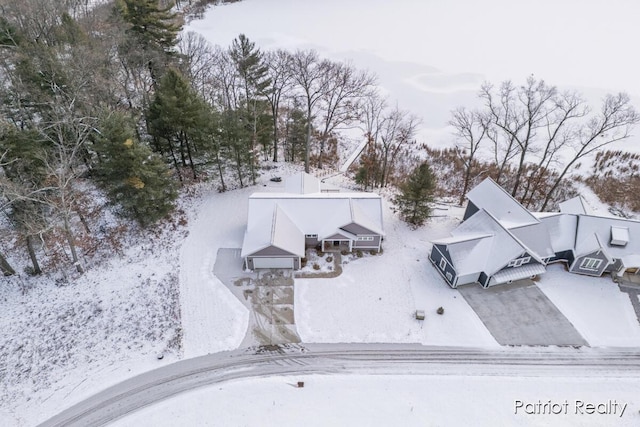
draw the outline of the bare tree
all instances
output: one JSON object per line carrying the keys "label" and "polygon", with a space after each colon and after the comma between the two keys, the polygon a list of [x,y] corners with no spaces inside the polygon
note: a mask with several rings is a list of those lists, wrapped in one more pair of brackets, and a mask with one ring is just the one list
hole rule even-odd
{"label": "bare tree", "polygon": [[615,142],[629,138],[631,130],[640,120],[640,116],[631,103],[629,96],[625,93],[620,93],[616,95],[607,95],[604,100],[600,112],[595,116],[588,120],[584,125],[577,128],[567,136],[569,145],[574,149],[573,155],[566,163],[564,167],[560,172],[546,196],[541,209],[546,209],[554,194],[560,185],[563,179],[579,160]]}
{"label": "bare tree", "polygon": [[50,195],[46,196],[46,202],[57,214],[62,224],[62,228],[70,250],[73,263],[79,273],[84,272],[78,253],[75,237],[72,226],[72,215],[77,212],[77,193],[76,182],[81,174],[81,154],[87,143],[90,135],[94,130],[95,119],[90,117],[76,117],[73,113],[73,104],[67,106],[61,104],[57,110],[58,116],[56,121],[52,121],[42,128],[41,133],[53,146],[52,155],[46,155],[43,160],[49,175],[48,183],[53,190]]}
{"label": "bare tree", "polygon": [[[511,191],[512,196],[516,196],[519,190],[521,180],[527,161],[536,147],[538,129],[543,128],[549,116],[553,114],[556,107],[554,99],[557,92],[556,88],[548,86],[543,80],[539,81],[530,76],[524,85],[517,88],[509,81],[503,82],[497,94],[497,102],[493,93],[493,86],[486,84],[482,86],[480,97],[485,100],[485,105],[492,119],[492,123],[496,131],[491,135],[503,140],[504,154],[499,166],[501,171],[506,167],[508,160],[514,157],[518,157],[513,187]],[[496,139],[495,143],[497,148],[499,143]]]}
{"label": "bare tree", "polygon": [[448,122],[455,129],[455,135],[460,139],[456,144],[456,152],[463,164],[465,172],[464,171],[463,187],[458,204],[462,205],[470,185],[473,171],[477,164],[476,155],[486,137],[490,124],[490,117],[477,111],[470,111],[462,107],[452,111],[452,119]]}
{"label": "bare tree", "polygon": [[318,158],[318,168],[323,169],[323,155],[326,142],[328,138],[335,130],[352,122],[357,118],[362,98],[368,93],[375,84],[375,76],[366,71],[357,71],[350,63],[330,63],[327,72],[323,75],[326,80],[325,90],[321,92],[320,97],[321,124],[319,153]]}
{"label": "bare tree", "polygon": [[306,108],[307,128],[307,132],[305,144],[305,171],[309,173],[309,164],[312,124],[314,117],[316,107],[321,98],[327,90],[329,81],[324,77],[330,68],[330,62],[326,60],[321,60],[315,50],[311,50],[305,51],[299,50],[293,55],[292,66],[292,72],[293,78],[302,93]]}
{"label": "bare tree", "polygon": [[280,105],[281,99],[291,90],[292,82],[292,58],[291,54],[283,50],[272,51],[266,53],[265,60],[268,66],[268,73],[271,83],[269,88],[265,95],[268,101],[271,110],[273,125],[273,161],[278,162],[278,125]]}
{"label": "bare tree", "polygon": [[180,54],[184,61],[184,68],[183,72],[188,78],[193,88],[201,97],[209,102],[208,95],[207,85],[211,83],[212,68],[214,59],[214,51],[212,45],[200,34],[193,32],[186,32],[180,38],[177,46]]}
{"label": "bare tree", "polygon": [[414,142],[415,133],[420,122],[417,116],[411,114],[406,111],[400,110],[397,106],[384,116],[382,126],[379,134],[380,138],[381,153],[380,160],[382,164],[381,167],[380,186],[383,187],[387,186],[390,176],[395,168],[398,155],[410,144]]}

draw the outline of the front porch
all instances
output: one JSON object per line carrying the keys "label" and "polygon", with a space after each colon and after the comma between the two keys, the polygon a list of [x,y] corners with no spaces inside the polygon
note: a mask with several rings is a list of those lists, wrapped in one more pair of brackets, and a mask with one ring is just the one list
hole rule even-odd
{"label": "front porch", "polygon": [[348,239],[334,239],[336,240],[330,239],[332,240],[322,240],[322,252],[340,252],[344,251],[351,252],[352,250],[352,240]]}

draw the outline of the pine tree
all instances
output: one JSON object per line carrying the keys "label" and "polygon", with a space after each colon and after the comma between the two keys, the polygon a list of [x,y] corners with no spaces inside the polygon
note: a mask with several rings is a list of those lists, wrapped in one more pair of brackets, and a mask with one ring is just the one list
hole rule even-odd
{"label": "pine tree", "polygon": [[167,64],[174,53],[174,48],[177,43],[178,35],[183,27],[180,17],[171,10],[175,4],[171,3],[162,8],[159,0],[117,0],[117,9],[124,20],[129,26],[128,32],[132,37],[134,44],[138,44],[139,48],[131,45],[123,47],[127,50],[136,49],[142,50],[146,66],[150,73],[154,89]]}
{"label": "pine tree", "polygon": [[191,87],[185,77],[174,69],[170,69],[161,80],[154,99],[151,104],[147,116],[150,134],[159,141],[164,142],[164,145],[160,145],[160,151],[168,152],[181,180],[180,169],[178,162],[178,155],[182,166],[191,168],[194,179],[198,179],[194,160],[194,156],[205,135],[204,131],[211,120],[211,112],[210,108]]}
{"label": "pine tree", "polygon": [[160,157],[152,152],[148,147],[139,143],[135,140],[133,128],[124,115],[113,113],[101,120],[100,136],[96,142],[96,150],[98,154],[98,162],[95,166],[94,172],[97,179],[107,191],[111,200],[122,208],[123,213],[127,216],[136,219],[142,226],[147,226],[164,217],[172,211],[177,192],[169,170]]}
{"label": "pine tree", "polygon": [[242,121],[250,133],[249,146],[250,162],[249,164],[253,183],[257,182],[255,168],[257,163],[255,154],[258,141],[270,133],[272,128],[265,129],[264,122],[259,119],[269,108],[264,100],[265,94],[269,90],[271,82],[268,73],[268,67],[264,61],[262,52],[244,34],[240,34],[232,43],[229,53],[235,64],[243,86],[243,101],[245,108],[245,116]]}
{"label": "pine tree", "polygon": [[394,198],[394,202],[400,212],[402,218],[407,222],[417,227],[423,225],[426,220],[430,215],[431,211],[430,204],[433,199],[433,193],[435,189],[435,179],[428,163],[424,162],[414,169],[408,177],[405,182],[399,185],[400,194]]}
{"label": "pine tree", "polygon": [[51,191],[47,182],[47,172],[45,160],[51,147],[41,136],[38,132],[27,130],[20,131],[12,129],[0,136],[0,151],[13,160],[4,164],[2,168],[6,182],[0,182],[0,188],[3,192],[6,199],[10,204],[10,208],[6,212],[8,218],[14,226],[19,235],[23,238],[32,264],[32,273],[37,274],[42,273],[36,254],[36,242],[40,234],[49,227],[47,208],[45,204],[45,198]]}
{"label": "pine tree", "polygon": [[144,48],[158,50],[168,53],[172,51],[177,42],[177,37],[181,29],[177,14],[170,12],[174,5],[170,3],[165,7],[160,7],[160,0],[119,0],[117,4],[119,12],[123,18],[130,26],[129,31],[136,36]]}

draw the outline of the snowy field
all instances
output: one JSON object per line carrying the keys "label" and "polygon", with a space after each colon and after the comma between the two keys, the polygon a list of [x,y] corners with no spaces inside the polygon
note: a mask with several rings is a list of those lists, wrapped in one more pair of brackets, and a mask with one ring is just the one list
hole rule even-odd
{"label": "snowy field", "polygon": [[[508,376],[474,375],[472,367],[468,375],[352,375],[274,377],[240,380],[190,392],[139,411],[114,423],[113,427],[135,427],[143,425],[163,426],[261,426],[268,427],[309,426],[489,426],[635,426],[639,425],[640,383],[637,377],[591,377],[586,372],[584,377],[539,375]],[[519,399],[524,404],[550,401],[566,406],[555,406],[557,414],[526,414],[521,407],[516,415],[516,403]],[[576,402],[602,403],[611,401],[626,406],[624,412],[617,406],[615,414],[579,413],[585,407]],[[293,386],[299,381],[305,381],[304,389]]]}

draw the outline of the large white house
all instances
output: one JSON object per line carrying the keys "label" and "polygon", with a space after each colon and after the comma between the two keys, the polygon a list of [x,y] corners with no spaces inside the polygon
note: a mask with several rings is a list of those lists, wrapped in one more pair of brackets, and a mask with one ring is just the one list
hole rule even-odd
{"label": "large white house", "polygon": [[319,247],[324,251],[380,250],[384,235],[382,216],[382,204],[381,197],[375,193],[353,192],[341,192],[334,188],[324,188],[318,179],[306,173],[300,173],[285,181],[285,193],[255,193],[250,196],[249,201],[247,227],[244,238],[241,255],[247,269],[276,268],[299,269],[307,247]]}
{"label": "large white house", "polygon": [[536,276],[545,272],[547,264],[554,262],[566,262],[570,272],[595,276],[608,272],[615,276],[621,276],[626,273],[637,274],[640,268],[640,222],[626,219],[596,216],[589,214],[584,202],[579,196],[560,204],[560,212],[548,213],[531,213],[492,180],[488,178],[468,193],[467,197],[469,201],[461,224],[451,232],[451,237],[434,241],[429,258],[448,284],[453,287],[470,283],[478,283],[485,287]]}

